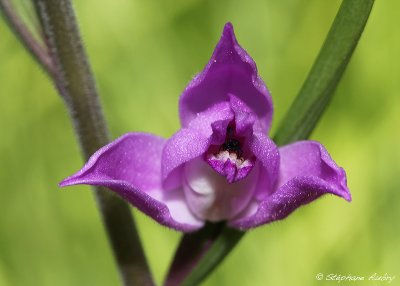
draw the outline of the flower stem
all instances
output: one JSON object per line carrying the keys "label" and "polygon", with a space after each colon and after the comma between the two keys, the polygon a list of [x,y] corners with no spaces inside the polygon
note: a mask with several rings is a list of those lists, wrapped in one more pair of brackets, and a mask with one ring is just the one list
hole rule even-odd
{"label": "flower stem", "polygon": [[204,255],[200,261],[194,269],[186,278],[180,285],[185,286],[190,286],[197,285],[211,273],[223,260],[237,244],[244,235],[246,233],[228,227],[224,227],[212,245]]}
{"label": "flower stem", "polygon": [[[285,117],[274,139],[278,145],[283,145],[298,140],[308,138],[318,122],[333,95],[335,89],[339,82],[363,31],[373,5],[374,0],[343,0],[342,4],[339,10],[317,58],[304,84],[294,102]],[[238,243],[245,233],[225,227],[191,273],[186,278],[181,285],[197,285],[210,274]]]}
{"label": "flower stem", "polygon": [[179,285],[186,277],[187,273],[190,273],[197,263],[207,251],[213,243],[215,239],[219,236],[224,226],[224,223],[211,223],[207,222],[203,228],[196,232],[182,236],[179,246],[175,254],[175,258],[169,269],[164,286],[172,286]]}
{"label": "flower stem", "polygon": [[[85,158],[87,159],[99,148],[109,142],[109,136],[104,117],[101,110],[95,84],[80,36],[73,9],[70,0],[34,0],[35,6],[44,34],[46,43],[56,70],[56,86],[61,92],[69,111]],[[110,192],[103,188],[95,188],[95,194],[100,212],[115,256],[124,285],[153,285],[152,278],[143,252],[138,234],[128,205]]]}

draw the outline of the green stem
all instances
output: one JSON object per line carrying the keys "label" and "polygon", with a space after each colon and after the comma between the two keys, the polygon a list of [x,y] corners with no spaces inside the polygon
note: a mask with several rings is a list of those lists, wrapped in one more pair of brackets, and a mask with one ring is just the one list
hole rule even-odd
{"label": "green stem", "polygon": [[208,250],[215,240],[220,234],[225,224],[223,223],[212,223],[208,222],[204,227],[197,232],[188,234],[183,236],[176,251],[173,262],[170,266],[164,285],[167,286],[175,286],[180,284],[186,278],[187,274],[191,272],[198,262]]}
{"label": "green stem", "polygon": [[[335,89],[339,82],[363,31],[373,5],[374,0],[344,0],[339,10],[325,41],[315,62],[304,84],[299,93],[282,122],[275,136],[274,141],[279,145],[287,144],[297,140],[307,139],[318,122],[333,95]],[[241,232],[225,227],[213,244],[194,269],[183,282],[182,285],[189,286],[197,285],[213,271],[218,265],[231,251],[244,235],[245,233]]]}
{"label": "green stem", "polygon": [[[57,78],[56,84],[61,92],[69,111],[85,158],[87,159],[99,148],[108,143],[109,137],[104,117],[101,110],[95,84],[80,36],[72,5],[69,0],[35,0],[35,5],[44,33],[46,42],[56,69]],[[95,188],[95,194],[105,227],[109,237],[124,285],[153,285],[151,275],[143,252],[138,234],[128,205],[110,192],[103,188]]]}
{"label": "green stem", "polygon": [[322,48],[310,72],[299,93],[281,123],[273,140],[279,145],[287,144],[291,142],[308,138],[318,122],[329,103],[350,59],[364,29],[374,2],[374,0],[344,0],[340,8]]}
{"label": "green stem", "polygon": [[241,232],[234,229],[228,227],[224,227],[224,228],[219,236],[214,242],[212,246],[210,247],[196,267],[181,284],[183,286],[190,286],[197,285],[211,273],[224,259],[227,255],[237,244],[240,240],[245,234],[245,232]]}

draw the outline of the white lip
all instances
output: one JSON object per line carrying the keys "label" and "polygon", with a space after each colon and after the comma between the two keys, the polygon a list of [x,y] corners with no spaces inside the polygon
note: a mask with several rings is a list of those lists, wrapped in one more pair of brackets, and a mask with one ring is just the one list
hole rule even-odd
{"label": "white lip", "polygon": [[184,191],[187,202],[192,212],[199,218],[215,222],[225,220],[232,218],[241,212],[248,204],[253,195],[258,180],[259,170],[257,164],[247,177],[237,182],[229,184],[225,178],[216,172],[201,158],[197,158],[185,164],[184,171]]}
{"label": "white lip", "polygon": [[215,155],[213,154],[209,154],[207,155],[207,159],[214,160],[219,160],[223,162],[225,162],[229,159],[231,162],[235,164],[238,169],[249,166],[253,165],[252,164],[250,161],[250,160],[242,158],[243,157],[238,158],[236,153],[232,152],[228,152],[226,149],[225,151],[221,151]]}

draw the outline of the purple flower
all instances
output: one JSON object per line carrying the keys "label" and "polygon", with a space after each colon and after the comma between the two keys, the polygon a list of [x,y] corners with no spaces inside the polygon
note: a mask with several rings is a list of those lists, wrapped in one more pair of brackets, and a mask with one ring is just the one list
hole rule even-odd
{"label": "purple flower", "polygon": [[106,186],[161,224],[180,231],[189,232],[201,228],[206,221],[227,221],[228,226],[244,230],[284,218],[299,207],[312,201],[324,194],[330,193],[351,201],[351,196],[347,187],[345,171],[336,165],[322,145],[315,141],[301,141],[279,148],[274,143],[267,135],[270,128],[273,110],[271,97],[264,83],[258,76],[254,60],[238,45],[232,26],[229,22],[225,27],[221,38],[209,62],[203,71],[189,83],[179,100],[179,109],[182,128],[167,140],[151,134],[139,133],[128,133],[97,151],[80,171],[61,182],[60,186],[83,184]]}

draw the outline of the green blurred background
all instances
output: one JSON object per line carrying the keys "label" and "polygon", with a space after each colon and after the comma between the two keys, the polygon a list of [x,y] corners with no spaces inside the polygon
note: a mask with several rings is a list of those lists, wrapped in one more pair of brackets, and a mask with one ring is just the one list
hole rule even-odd
{"label": "green blurred background", "polygon": [[[377,273],[399,276],[390,285],[400,285],[399,207],[400,197],[399,183],[400,169],[399,127],[400,123],[400,39],[398,30],[400,2],[393,0],[377,0],[363,37],[337,90],[335,98],[311,137],[324,143],[334,159],[346,170],[354,201],[350,204],[341,199],[327,196],[297,211],[286,220],[261,227],[248,233],[226,261],[205,281],[204,285],[333,285],[337,282],[315,280],[316,273],[367,276]],[[178,1],[134,0],[102,1],[75,1],[75,7],[113,138],[130,131],[145,131],[168,137],[179,128],[177,101],[186,84],[208,61],[225,22],[230,21],[234,24],[238,40],[254,59],[262,76],[272,93],[275,106],[274,131],[306,77],[340,4],[340,1],[298,0],[268,1],[218,1],[182,0]],[[65,107],[45,75],[17,41],[4,22],[0,23],[0,285],[118,285],[119,278],[89,187],[76,187],[60,190],[56,183],[81,167],[83,163]],[[132,211],[137,221],[149,262],[157,282],[162,281],[181,234],[160,226],[137,211]],[[350,285],[382,285],[387,283],[353,282]]]}

